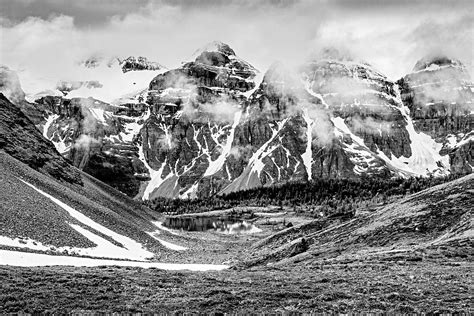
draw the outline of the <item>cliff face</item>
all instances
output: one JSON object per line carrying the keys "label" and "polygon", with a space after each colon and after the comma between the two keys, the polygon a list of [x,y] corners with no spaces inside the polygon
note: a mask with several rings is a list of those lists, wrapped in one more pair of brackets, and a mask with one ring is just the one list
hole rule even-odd
{"label": "cliff face", "polygon": [[143,123],[142,115],[137,115],[138,105],[120,106],[115,106],[90,98],[79,98],[67,99],[60,97],[44,97],[37,100],[37,104],[41,106],[47,113],[41,127],[44,137],[50,140],[55,146],[58,152],[68,159],[73,165],[129,195],[134,197],[137,193],[145,171],[144,166],[138,158],[138,150],[134,138],[137,128],[141,127],[140,123]]}
{"label": "cliff face", "polygon": [[438,142],[443,144],[442,152],[449,155],[451,160],[451,171],[455,173],[465,173],[472,172],[472,167],[473,152],[472,148],[474,117],[474,86],[466,69],[459,61],[442,56],[422,59],[415,66],[412,72],[398,81],[403,102],[408,107],[416,129],[431,136]]}
{"label": "cliff face", "polygon": [[[158,73],[149,83],[148,88],[107,103],[94,98],[48,96],[37,100],[35,105],[45,113],[36,123],[42,130],[45,137],[54,143],[58,151],[80,168],[131,196],[143,199],[154,199],[159,197],[182,198],[202,197],[291,181],[306,181],[319,178],[346,178],[366,176],[425,176],[472,172],[472,85],[461,64],[447,59],[419,62],[412,73],[395,83],[367,64],[334,54],[303,63],[295,72],[276,62],[264,75],[240,57],[226,44],[215,42],[194,54],[193,60],[176,69]],[[435,90],[439,96],[431,96],[434,101],[425,101]]]}

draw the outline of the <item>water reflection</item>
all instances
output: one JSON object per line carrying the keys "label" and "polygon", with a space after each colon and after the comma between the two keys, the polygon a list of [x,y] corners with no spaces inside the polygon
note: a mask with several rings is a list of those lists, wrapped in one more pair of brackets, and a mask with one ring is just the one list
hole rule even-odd
{"label": "water reflection", "polygon": [[217,222],[213,222],[214,231],[216,231],[228,234],[250,234],[260,232],[261,230],[254,225],[245,221],[241,221],[232,223],[231,222],[223,221],[219,221]]}
{"label": "water reflection", "polygon": [[260,232],[261,230],[251,223],[234,216],[207,216],[203,214],[194,214],[192,215],[168,216],[165,220],[164,226],[165,226],[171,229],[179,229],[189,231],[214,231],[227,234],[248,234]]}

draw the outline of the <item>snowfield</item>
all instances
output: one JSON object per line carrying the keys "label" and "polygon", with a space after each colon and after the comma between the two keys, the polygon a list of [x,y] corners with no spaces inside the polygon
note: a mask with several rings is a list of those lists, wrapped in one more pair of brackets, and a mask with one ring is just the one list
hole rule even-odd
{"label": "snowfield", "polygon": [[121,66],[117,62],[109,66],[105,63],[94,68],[87,68],[81,65],[74,66],[70,71],[61,74],[62,78],[55,75],[42,76],[40,77],[25,70],[18,71],[18,75],[22,84],[22,87],[26,94],[26,98],[30,103],[43,96],[48,95],[65,96],[57,88],[58,82],[87,82],[96,81],[101,85],[98,87],[91,87],[87,85],[83,85],[77,89],[70,91],[65,98],[86,98],[90,97],[105,102],[113,104],[119,104],[123,98],[128,99],[132,96],[138,95],[146,89],[151,80],[157,75],[166,71],[166,69],[152,70],[130,71],[123,73]]}
{"label": "snowfield", "polygon": [[209,271],[213,270],[217,271],[227,269],[228,265],[198,264],[183,264],[165,263],[151,262],[129,261],[100,259],[66,256],[61,256],[5,250],[0,250],[0,265],[4,265],[24,267],[51,266],[66,266],[85,267],[108,266],[123,266],[147,268],[156,268],[166,270],[179,270],[202,271]]}

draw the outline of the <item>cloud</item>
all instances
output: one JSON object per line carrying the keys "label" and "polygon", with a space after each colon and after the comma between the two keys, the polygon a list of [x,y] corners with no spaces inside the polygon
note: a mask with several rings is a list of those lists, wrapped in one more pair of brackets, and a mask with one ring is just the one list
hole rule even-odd
{"label": "cloud", "polygon": [[[173,68],[188,60],[196,49],[213,40],[220,40],[229,44],[237,54],[264,72],[277,59],[290,66],[298,65],[314,52],[328,46],[346,48],[358,58],[366,60],[394,81],[411,70],[416,61],[431,49],[439,48],[441,43],[444,49],[467,64],[472,75],[472,47],[472,37],[473,3],[464,1],[418,1],[399,4],[395,1],[364,1],[356,5],[349,1],[195,1],[79,1],[67,2],[68,9],[63,1],[27,1],[12,8],[16,1],[5,1],[10,4],[0,11],[6,13],[2,16],[0,62],[15,70],[26,69],[45,78],[55,77],[54,83],[61,79],[59,75],[76,72],[73,64],[97,52],[107,56],[144,56]],[[94,11],[102,22],[98,24],[86,20],[95,18]],[[40,4],[54,14],[43,12]]]}
{"label": "cloud", "polygon": [[87,151],[92,146],[97,145],[101,142],[100,141],[90,136],[85,134],[81,134],[75,141],[74,144],[74,148],[79,150],[83,150]]}
{"label": "cloud", "polygon": [[325,146],[331,144],[331,143],[335,136],[333,131],[334,131],[333,125],[330,121],[329,116],[327,112],[319,108],[312,106],[307,109],[308,115],[312,121],[312,134],[313,138],[312,143],[321,146]]}
{"label": "cloud", "polygon": [[158,148],[164,148],[168,150],[172,150],[173,149],[178,145],[176,139],[175,140],[172,136],[172,134],[160,134],[155,141],[158,145]]}
{"label": "cloud", "polygon": [[411,52],[416,55],[422,56],[427,55],[445,55],[452,58],[460,59],[470,72],[471,76],[474,74],[473,70],[474,64],[474,15],[471,13],[446,21],[431,17],[418,25],[406,38],[408,42],[413,43],[411,47]]}
{"label": "cloud", "polygon": [[358,115],[349,117],[350,123],[356,132],[357,133],[374,134],[379,135],[386,134],[390,134],[391,128],[391,122],[386,121],[378,119],[374,119],[373,117],[366,117],[364,118]]}
{"label": "cloud", "polygon": [[241,110],[236,103],[230,100],[224,98],[220,98],[215,102],[202,104],[199,109],[204,112],[209,114],[213,119],[220,122],[231,123],[233,122],[236,113]]}

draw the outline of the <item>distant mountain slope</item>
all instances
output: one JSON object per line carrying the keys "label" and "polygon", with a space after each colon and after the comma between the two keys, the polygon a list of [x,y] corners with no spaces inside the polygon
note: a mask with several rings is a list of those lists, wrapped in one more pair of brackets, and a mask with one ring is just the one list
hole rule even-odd
{"label": "distant mountain slope", "polygon": [[345,259],[375,256],[394,256],[401,254],[418,257],[425,255],[474,258],[474,226],[472,208],[474,201],[474,174],[427,189],[380,208],[373,212],[366,212],[362,208],[352,220],[343,220],[336,218],[321,219],[299,226],[295,226],[270,236],[254,245],[255,258],[247,264],[292,264],[336,258]]}

